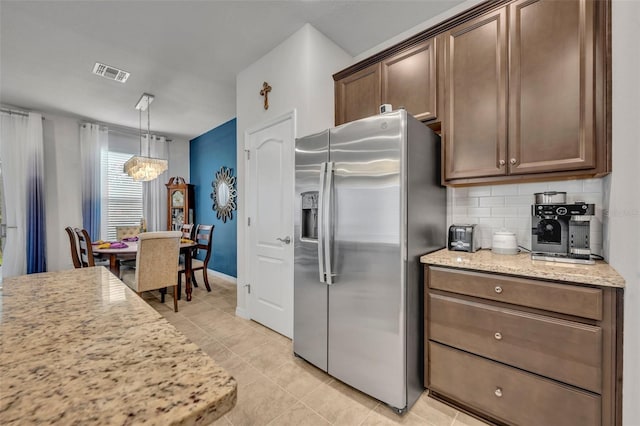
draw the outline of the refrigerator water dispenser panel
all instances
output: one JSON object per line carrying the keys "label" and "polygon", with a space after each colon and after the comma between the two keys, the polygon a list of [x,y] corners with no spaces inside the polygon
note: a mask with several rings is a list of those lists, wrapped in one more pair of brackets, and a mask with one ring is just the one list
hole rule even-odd
{"label": "refrigerator water dispenser panel", "polygon": [[317,240],[318,236],[318,191],[309,191],[301,194],[301,234],[301,238]]}

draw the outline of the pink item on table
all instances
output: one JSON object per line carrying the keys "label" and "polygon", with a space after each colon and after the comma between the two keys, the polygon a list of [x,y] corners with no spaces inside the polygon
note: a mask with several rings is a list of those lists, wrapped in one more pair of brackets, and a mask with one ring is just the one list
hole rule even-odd
{"label": "pink item on table", "polygon": [[128,246],[126,243],[122,242],[114,242],[116,243],[111,243],[110,246],[111,249],[116,249],[127,248]]}

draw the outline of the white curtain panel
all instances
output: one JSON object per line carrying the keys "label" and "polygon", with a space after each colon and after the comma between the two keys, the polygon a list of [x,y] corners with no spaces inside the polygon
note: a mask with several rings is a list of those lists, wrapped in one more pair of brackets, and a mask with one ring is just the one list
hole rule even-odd
{"label": "white curtain panel", "polygon": [[4,247],[2,273],[3,277],[23,275],[27,273],[27,227],[28,185],[30,179],[41,178],[35,175],[42,171],[43,147],[42,115],[37,113],[29,113],[28,117],[16,114],[1,113],[0,118],[0,160],[2,164],[4,204],[6,208],[3,212],[7,230],[6,242]]}
{"label": "white curtain panel", "polygon": [[[166,189],[165,185],[168,181],[168,171],[164,171],[157,179],[143,183],[143,206],[144,216],[147,222],[147,231],[162,231],[166,230],[167,215],[166,208]],[[155,158],[168,159],[168,143],[165,137],[160,137],[152,135],[149,145],[147,136],[144,136],[142,153],[148,153],[148,156]]]}
{"label": "white curtain panel", "polygon": [[92,240],[96,240],[100,239],[101,227],[101,215],[102,193],[101,188],[102,184],[101,179],[101,160],[108,148],[108,130],[105,126],[101,126],[96,124],[84,123],[80,127],[80,142],[82,173],[82,204],[83,226],[88,232]]}

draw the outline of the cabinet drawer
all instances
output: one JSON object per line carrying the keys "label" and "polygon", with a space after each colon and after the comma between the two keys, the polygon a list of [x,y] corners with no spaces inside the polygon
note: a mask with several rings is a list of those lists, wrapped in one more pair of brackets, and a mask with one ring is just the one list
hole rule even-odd
{"label": "cabinet drawer", "polygon": [[600,327],[487,305],[435,294],[430,294],[429,299],[429,335],[430,339],[542,375],[562,381],[597,393],[601,393],[602,361],[602,331]]}
{"label": "cabinet drawer", "polygon": [[565,284],[556,284],[522,278],[518,278],[435,267],[429,267],[429,287],[436,289],[535,308],[598,320],[602,320],[602,290]]}
{"label": "cabinet drawer", "polygon": [[430,389],[461,402],[470,407],[490,415],[501,421],[522,426],[556,425],[571,426],[601,425],[601,402],[598,396],[563,385],[514,368],[432,342],[430,342]]}

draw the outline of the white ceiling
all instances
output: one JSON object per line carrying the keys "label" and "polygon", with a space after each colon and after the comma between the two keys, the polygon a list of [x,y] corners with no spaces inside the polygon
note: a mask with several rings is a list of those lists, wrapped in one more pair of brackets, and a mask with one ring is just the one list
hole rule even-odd
{"label": "white ceiling", "polygon": [[[138,115],[134,107],[143,92],[153,93],[156,97],[151,107],[151,131],[189,140],[235,117],[235,79],[237,74],[275,47],[308,22],[353,56],[357,55],[459,4],[464,0],[267,1],[195,1],[191,0],[149,1],[86,0],[82,1],[14,1],[0,0],[0,100],[2,104],[40,111],[75,115],[91,120],[138,129]],[[124,84],[93,75],[91,71],[97,61],[131,72],[129,80]]]}

